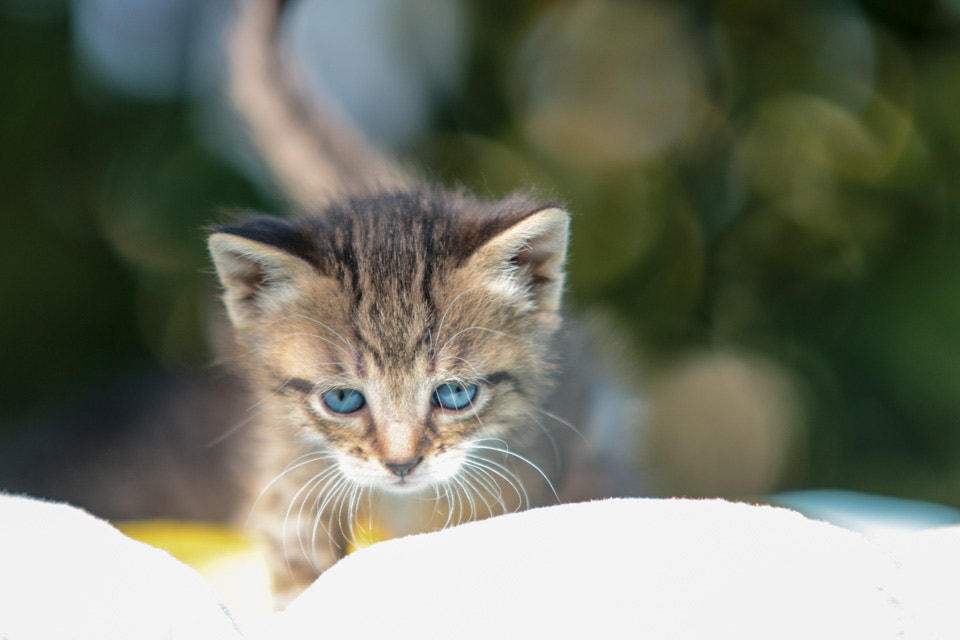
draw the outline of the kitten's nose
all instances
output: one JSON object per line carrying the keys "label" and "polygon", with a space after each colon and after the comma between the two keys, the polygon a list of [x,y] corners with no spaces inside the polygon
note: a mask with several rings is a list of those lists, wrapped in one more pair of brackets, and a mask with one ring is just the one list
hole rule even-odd
{"label": "kitten's nose", "polygon": [[384,461],[383,464],[394,474],[401,478],[403,478],[411,472],[423,459],[422,455],[421,457],[415,459],[398,462],[394,462]]}

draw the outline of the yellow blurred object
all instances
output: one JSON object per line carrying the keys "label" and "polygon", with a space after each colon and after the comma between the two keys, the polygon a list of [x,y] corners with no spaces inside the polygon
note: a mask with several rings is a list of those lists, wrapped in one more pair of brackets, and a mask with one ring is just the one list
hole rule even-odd
{"label": "yellow blurred object", "polygon": [[172,556],[196,570],[212,584],[233,614],[249,620],[270,614],[273,610],[273,589],[268,551],[266,543],[236,528],[210,523],[164,520],[123,522],[116,525],[121,532],[132,538],[169,552]]}
{"label": "yellow blurred object", "polygon": [[361,549],[368,547],[376,543],[390,538],[391,536],[382,528],[373,524],[368,524],[365,526],[356,525],[352,534],[352,540],[348,541],[347,552],[349,554]]}

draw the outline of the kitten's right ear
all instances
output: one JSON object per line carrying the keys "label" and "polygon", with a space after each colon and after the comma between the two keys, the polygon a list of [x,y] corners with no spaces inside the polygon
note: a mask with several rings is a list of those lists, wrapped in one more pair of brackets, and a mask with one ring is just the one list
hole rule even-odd
{"label": "kitten's right ear", "polygon": [[241,328],[250,322],[258,320],[271,312],[280,310],[297,295],[296,282],[314,270],[307,262],[272,245],[226,231],[214,230],[207,243],[220,281],[224,289],[223,299],[230,319],[235,327]]}
{"label": "kitten's right ear", "polygon": [[543,209],[525,212],[509,225],[494,235],[475,251],[470,260],[488,276],[490,285],[514,298],[532,303],[534,310],[553,314],[559,310],[564,280],[564,265],[566,258],[569,230],[569,214],[561,208],[549,207]]}

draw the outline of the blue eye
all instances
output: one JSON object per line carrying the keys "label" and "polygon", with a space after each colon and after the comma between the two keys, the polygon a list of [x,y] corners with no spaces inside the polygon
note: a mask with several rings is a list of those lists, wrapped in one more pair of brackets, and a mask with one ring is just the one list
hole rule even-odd
{"label": "blue eye", "polygon": [[435,390],[432,396],[431,400],[434,406],[449,410],[461,410],[472,404],[478,392],[478,385],[458,382],[451,382],[439,385]]}
{"label": "blue eye", "polygon": [[325,392],[320,396],[327,408],[336,413],[347,414],[355,412],[362,408],[365,404],[365,398],[358,390],[349,388],[336,388]]}

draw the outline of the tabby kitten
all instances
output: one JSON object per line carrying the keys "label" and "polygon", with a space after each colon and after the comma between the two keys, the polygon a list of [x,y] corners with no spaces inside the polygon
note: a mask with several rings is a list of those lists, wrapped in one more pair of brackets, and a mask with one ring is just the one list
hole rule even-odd
{"label": "tabby kitten", "polygon": [[[296,95],[280,74],[276,53],[277,2],[247,2],[239,18],[232,43],[234,99],[284,190],[307,212],[290,219],[253,215],[211,230],[209,246],[240,355],[236,357],[255,401],[258,466],[251,474],[252,523],[275,541],[282,590],[303,586],[374,529],[381,535],[401,535],[529,506],[634,491],[621,440],[591,448],[583,435],[545,408],[561,350],[577,344],[574,332],[558,334],[570,216],[561,208],[522,195],[487,203],[463,194],[423,187],[368,149],[354,133],[305,108],[287,106]],[[591,405],[590,389],[572,391],[569,382],[561,399]],[[606,410],[614,430],[628,430],[633,416]],[[613,388],[588,369],[588,376],[608,393]],[[345,163],[331,150],[339,146],[351,152]],[[572,418],[583,425],[586,408]]]}

